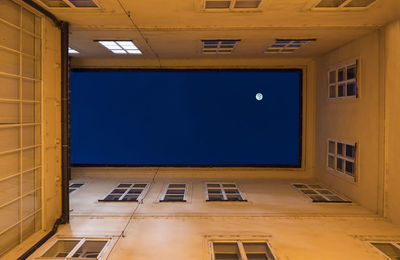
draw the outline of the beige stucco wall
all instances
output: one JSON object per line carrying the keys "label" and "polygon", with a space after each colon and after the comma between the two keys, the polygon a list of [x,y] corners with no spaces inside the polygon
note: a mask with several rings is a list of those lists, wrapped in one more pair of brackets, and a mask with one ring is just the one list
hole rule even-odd
{"label": "beige stucco wall", "polygon": [[[377,31],[339,48],[319,58],[317,64],[316,127],[316,141],[315,156],[316,176],[324,183],[343,193],[357,202],[369,209],[381,213],[382,209],[381,193],[383,186],[381,180],[383,173],[382,155],[384,151],[382,146],[383,138],[383,112],[384,100],[382,80],[382,72],[380,65],[382,59],[381,52],[381,32]],[[331,67],[343,62],[349,61],[353,59],[358,59],[360,68],[358,81],[359,95],[358,99],[328,99],[328,72]],[[354,183],[327,168],[327,142],[328,138],[338,139],[350,142],[357,142],[356,174],[358,181]]]}
{"label": "beige stucco wall", "polygon": [[386,60],[385,67],[386,103],[385,110],[386,124],[385,122],[386,132],[386,148],[385,152],[386,158],[386,166],[385,185],[386,183],[385,196],[386,216],[396,223],[400,223],[400,205],[398,200],[400,199],[400,191],[399,187],[400,179],[400,100],[399,102],[400,94],[400,52],[399,48],[400,44],[400,20],[389,25],[385,29],[385,54]]}

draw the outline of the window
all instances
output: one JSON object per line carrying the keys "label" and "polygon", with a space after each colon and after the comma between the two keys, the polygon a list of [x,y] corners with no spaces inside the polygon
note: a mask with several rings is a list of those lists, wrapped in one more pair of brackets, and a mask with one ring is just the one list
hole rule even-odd
{"label": "window", "polygon": [[110,193],[106,195],[103,199],[99,200],[100,202],[115,201],[132,201],[136,202],[141,200],[144,195],[145,191],[148,188],[149,184],[145,183],[121,183],[116,186],[116,187],[112,189]]}
{"label": "window", "polygon": [[186,202],[187,185],[183,183],[170,183],[172,184],[168,184],[166,188],[160,201],[161,202]]}
{"label": "window", "polygon": [[50,8],[98,8],[97,4],[92,0],[38,0],[45,5]]}
{"label": "window", "polygon": [[351,203],[351,201],[343,198],[340,196],[318,184],[312,184],[296,183],[291,185],[300,192],[308,197],[314,202],[327,202],[346,203]]}
{"label": "window", "polygon": [[213,260],[227,259],[232,260],[240,260],[244,259],[253,260],[274,260],[276,259],[272,251],[270,246],[267,241],[250,241],[233,240],[229,241],[212,241],[211,244],[211,251],[212,249],[211,258]]}
{"label": "window", "polygon": [[202,54],[231,54],[233,50],[236,46],[238,44],[239,40],[202,40]]}
{"label": "window", "polygon": [[69,192],[70,194],[78,189],[84,185],[85,184],[79,183],[71,183],[69,186]]}
{"label": "window", "polygon": [[296,51],[300,48],[304,46],[311,41],[315,41],[315,39],[296,39],[298,40],[292,39],[278,39],[266,49],[265,53],[269,54],[280,53],[292,53]]}
{"label": "window", "polygon": [[343,10],[360,9],[364,9],[369,7],[377,0],[353,0],[349,1],[345,0],[321,0],[320,2],[315,5],[314,9],[317,10],[325,9],[330,10]]}
{"label": "window", "polygon": [[99,40],[101,41],[96,41],[99,43],[109,50],[115,54],[142,54],[142,53],[136,46],[132,41],[128,40],[110,41],[112,40]]}
{"label": "window", "polygon": [[0,214],[1,218],[0,229],[0,257],[9,250],[16,246],[38,231],[42,229],[42,141],[41,137],[42,129],[41,108],[42,100],[41,61],[42,35],[41,31],[42,23],[41,18],[23,5],[10,0],[1,0],[0,30],[1,34],[0,39]]}
{"label": "window", "polygon": [[332,140],[328,140],[328,144],[327,153],[328,154],[327,161],[327,168],[346,175],[350,177],[355,181],[356,179],[355,169],[356,147],[356,143],[346,143],[338,141]]}
{"label": "window", "polygon": [[207,201],[246,201],[244,197],[235,183],[207,183],[206,185]]}
{"label": "window", "polygon": [[389,259],[397,260],[400,259],[400,242],[392,242],[389,241],[385,242],[370,242],[370,244],[380,251],[382,253]]}
{"label": "window", "polygon": [[213,9],[216,10],[231,10],[244,9],[248,10],[260,8],[261,0],[205,0],[205,3],[204,8],[207,10]]}
{"label": "window", "polygon": [[65,239],[57,240],[56,243],[39,258],[43,258],[50,259],[48,258],[67,259],[75,258],[84,259],[100,259],[104,253],[106,246],[110,243],[110,239],[90,239],[84,238],[82,239]]}
{"label": "window", "polygon": [[328,95],[330,99],[350,97],[356,98],[358,96],[357,91],[358,93],[357,78],[357,69],[358,71],[357,60],[347,65],[338,67],[338,68],[329,71],[328,76]]}

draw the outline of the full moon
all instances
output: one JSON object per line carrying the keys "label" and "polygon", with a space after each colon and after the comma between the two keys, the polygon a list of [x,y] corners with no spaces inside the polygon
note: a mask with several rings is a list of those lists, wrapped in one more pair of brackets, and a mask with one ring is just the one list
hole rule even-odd
{"label": "full moon", "polygon": [[259,101],[263,99],[263,95],[261,93],[257,93],[256,95],[256,99]]}

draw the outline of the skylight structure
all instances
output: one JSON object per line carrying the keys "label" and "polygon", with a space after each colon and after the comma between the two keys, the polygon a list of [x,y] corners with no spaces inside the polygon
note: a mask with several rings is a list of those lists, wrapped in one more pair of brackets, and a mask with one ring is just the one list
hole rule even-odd
{"label": "skylight structure", "polygon": [[278,39],[266,49],[265,53],[292,53],[296,51],[300,48],[304,46],[311,41],[315,41],[315,39],[293,40],[295,39]]}
{"label": "skylight structure", "polygon": [[132,41],[128,40],[121,41],[107,40],[100,40],[98,42],[111,51],[116,54],[142,54],[142,53],[136,46]]}
{"label": "skylight structure", "polygon": [[68,49],[68,53],[71,54],[78,54],[80,53],[76,50],[70,47]]}

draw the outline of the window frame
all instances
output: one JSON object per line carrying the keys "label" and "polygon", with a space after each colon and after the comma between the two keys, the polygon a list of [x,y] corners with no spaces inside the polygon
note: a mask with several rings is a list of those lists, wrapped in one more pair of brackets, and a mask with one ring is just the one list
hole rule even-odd
{"label": "window frame", "polygon": [[[239,185],[234,182],[205,182],[204,186],[205,188],[206,203],[207,202],[236,202],[234,203],[241,202],[247,202],[247,198],[246,197],[239,186]],[[241,195],[242,200],[228,200],[227,197],[226,193],[223,186],[225,184],[234,184],[236,189],[238,190],[240,197]],[[210,200],[209,197],[208,188],[208,184],[218,184],[219,186],[219,188],[223,197],[223,200]],[[215,189],[217,189],[216,186]]]}
{"label": "window frame", "polygon": [[[348,199],[341,195],[340,195],[321,184],[317,183],[316,184],[303,183],[297,182],[299,183],[292,183],[291,186],[296,190],[302,194],[302,195],[307,197],[308,199],[312,200],[313,203],[352,203],[352,201]],[[317,195],[322,197],[327,201],[320,201],[314,200],[311,196],[313,195]],[[335,196],[341,199],[341,201],[337,200],[332,200],[327,196]],[[303,190],[311,190],[316,193],[310,194],[304,193]],[[330,192],[332,194],[324,194],[320,192],[322,190],[326,190]],[[305,188],[299,188],[294,185],[303,185],[307,187]],[[321,188],[319,188],[310,187],[316,185],[320,187]]]}
{"label": "window frame", "polygon": [[[359,161],[359,145],[357,141],[350,142],[338,139],[328,138],[326,145],[327,145],[326,152],[326,167],[329,172],[341,177],[353,183],[359,183],[358,159]],[[346,150],[346,144],[354,147],[353,154],[354,152],[354,157],[352,158],[345,156]],[[347,173],[345,165],[347,161],[353,163],[353,175]],[[337,144],[340,143],[344,145],[344,155],[337,154]],[[343,171],[337,170],[337,160],[339,157],[343,162]],[[329,146],[330,142],[334,142],[335,146],[335,150],[333,154],[329,150]],[[329,167],[329,160],[330,156],[334,158],[334,168]]]}
{"label": "window frame", "polygon": [[254,8],[235,8],[236,1],[237,2],[246,2],[248,1],[238,0],[229,0],[230,4],[229,3],[229,7],[225,8],[206,8],[207,1],[208,2],[219,2],[222,0],[203,0],[202,3],[202,10],[208,12],[236,12],[244,12],[242,11],[251,12],[259,11],[262,9],[264,1],[268,1],[266,0],[260,0],[258,7]]}
{"label": "window frame", "polygon": [[242,260],[248,260],[247,255],[243,245],[245,243],[265,243],[267,247],[267,251],[269,250],[273,258],[270,260],[276,260],[278,259],[268,239],[249,239],[239,238],[237,239],[212,239],[208,240],[209,258],[211,260],[216,260],[215,255],[214,247],[214,243],[236,243]]}
{"label": "window frame", "polygon": [[[99,198],[98,202],[126,202],[124,203],[131,202],[136,202],[140,203],[148,191],[148,190],[150,187],[150,183],[146,182],[121,182],[116,185],[104,196],[100,199]],[[121,200],[128,194],[131,189],[134,189],[134,185],[137,184],[146,184],[146,188],[145,186],[142,191],[137,198],[136,201],[130,200]],[[112,194],[115,189],[126,189],[126,191],[122,194],[118,200],[105,200],[108,196]],[[117,187],[121,185],[122,184],[131,184],[131,186],[129,187]]]}
{"label": "window frame", "polygon": [[[188,184],[183,182],[170,182],[172,183],[167,183],[163,189],[163,190],[160,200],[159,198],[159,202],[164,203],[168,203],[173,202],[171,203],[180,202],[186,202],[188,201],[187,197],[188,191]],[[170,190],[182,190],[182,189],[184,190],[183,199],[174,201],[175,200],[165,200],[165,198],[167,195],[167,191]],[[172,184],[184,184],[185,186],[185,188],[169,188],[169,184],[170,186]]]}
{"label": "window frame", "polygon": [[[62,259],[83,259],[81,258],[73,257],[73,256],[80,248],[86,241],[97,241],[106,242],[102,249],[99,253],[96,259],[103,259],[101,258],[105,256],[105,253],[107,250],[112,241],[112,238],[106,238],[78,237],[74,238],[75,237],[59,237],[55,239],[54,240],[51,245],[48,246],[45,251],[40,254],[42,255],[38,257],[35,259],[55,259],[53,258]],[[45,254],[59,241],[79,241],[71,250],[66,257],[50,257],[42,256]],[[89,258],[82,258],[85,259],[91,259]]]}
{"label": "window frame", "polygon": [[[334,101],[343,100],[358,100],[360,97],[360,76],[361,72],[360,63],[360,58],[356,58],[343,62],[342,62],[328,68],[327,75],[327,96],[328,100]],[[347,79],[347,72],[348,68],[353,66],[357,67],[356,68],[356,74],[354,79]],[[355,84],[355,95],[347,96],[347,86],[350,82]],[[345,80],[338,81],[338,74],[340,69],[344,69],[344,76]],[[339,96],[339,85],[344,85],[344,90],[345,96]],[[331,72],[335,72],[335,82],[330,82],[331,77],[330,76]],[[335,87],[335,96],[331,97],[330,93],[331,87]]]}
{"label": "window frame", "polygon": [[377,252],[384,257],[389,260],[392,260],[392,258],[391,258],[382,251],[373,245],[373,243],[381,243],[390,244],[394,246],[395,247],[400,250],[400,240],[383,240],[385,241],[379,240],[369,240],[365,242],[367,242],[369,246],[373,248],[375,252]]}

